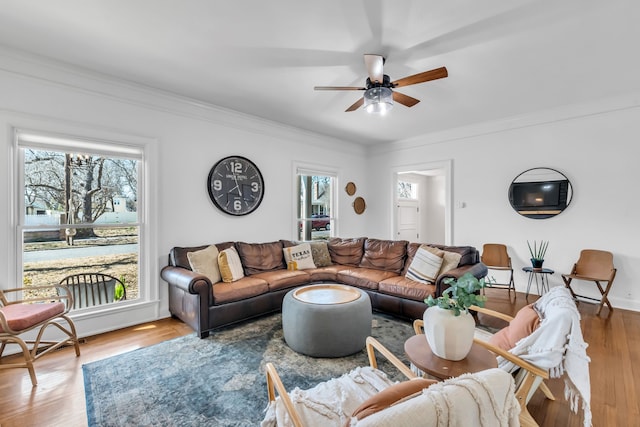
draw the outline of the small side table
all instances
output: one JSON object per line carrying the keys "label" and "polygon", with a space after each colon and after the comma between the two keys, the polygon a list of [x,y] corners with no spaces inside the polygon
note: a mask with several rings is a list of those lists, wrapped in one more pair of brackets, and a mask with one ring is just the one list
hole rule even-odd
{"label": "small side table", "polygon": [[411,336],[405,343],[403,347],[408,358],[416,367],[430,375],[440,380],[445,380],[449,378],[456,377],[465,373],[473,373],[488,369],[497,367],[497,360],[495,355],[480,345],[475,343],[473,344],[470,352],[465,359],[458,361],[452,361],[440,358],[433,353],[428,343],[424,334]]}
{"label": "small side table", "polygon": [[528,284],[526,293],[526,297],[528,297],[532,283],[535,277],[536,288],[537,287],[538,295],[542,295],[549,290],[548,275],[554,274],[554,270],[546,268],[535,268],[527,266],[522,268],[523,271],[529,274],[528,280]]}

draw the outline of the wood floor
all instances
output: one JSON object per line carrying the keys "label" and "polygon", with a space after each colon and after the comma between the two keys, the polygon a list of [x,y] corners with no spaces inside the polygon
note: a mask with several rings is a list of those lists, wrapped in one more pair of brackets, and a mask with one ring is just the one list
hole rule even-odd
{"label": "wood floor", "polygon": [[[44,357],[35,363],[39,386],[32,388],[27,371],[23,369],[0,370],[0,427],[27,426],[87,426],[83,378],[81,366],[86,363],[123,353],[193,332],[186,325],[175,319],[164,319],[157,321],[87,338],[81,346],[81,357],[75,358],[72,349],[62,349]],[[605,307],[600,317],[595,317],[595,305],[580,303],[579,307],[582,317],[582,327],[585,340],[589,345],[587,352],[591,359],[591,406],[593,414],[593,427],[615,426],[640,426],[640,313],[617,309],[610,313]],[[562,379],[549,380],[549,385],[556,397],[556,401],[546,400],[541,392],[536,392],[528,407],[532,415],[541,426],[550,427],[554,426],[573,427],[583,426],[581,412],[573,414],[564,398],[564,385]],[[487,290],[489,301],[486,306],[512,315],[527,302],[523,293],[518,293],[516,298],[508,298],[508,292],[503,290]]]}

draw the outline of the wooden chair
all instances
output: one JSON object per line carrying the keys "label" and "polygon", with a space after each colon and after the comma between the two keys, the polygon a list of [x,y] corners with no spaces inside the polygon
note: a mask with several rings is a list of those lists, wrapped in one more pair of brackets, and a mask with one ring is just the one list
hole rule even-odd
{"label": "wooden chair", "polygon": [[[67,286],[70,290],[73,297],[73,309],[78,309],[116,302],[122,300],[126,300],[126,292],[124,283],[115,277],[107,274],[99,273],[78,273],[66,277],[61,280],[59,284]],[[116,298],[116,286],[121,287],[123,293],[121,298]]]}
{"label": "wooden chair", "polygon": [[[33,362],[48,353],[66,345],[74,345],[76,356],[80,355],[79,345],[74,323],[67,315],[73,303],[73,298],[68,288],[60,285],[46,286],[0,290],[0,358],[8,344],[17,344],[21,349],[24,361],[17,363],[0,364],[0,369],[17,368],[28,368],[33,387],[37,385],[37,381]],[[46,341],[42,339],[47,326],[54,326],[64,333],[64,338],[58,341]],[[11,299],[6,296],[10,293],[26,293],[40,295],[55,294],[57,290],[58,296],[37,296],[26,299]],[[35,340],[24,340],[19,336],[33,330],[38,330]]]}
{"label": "wooden chair", "polygon": [[[463,406],[468,417],[482,418],[479,407],[486,410],[486,416],[508,421],[509,425],[517,425],[522,422],[513,393],[513,380],[505,372],[495,368],[475,374],[452,379],[438,385],[437,390],[428,390],[438,381],[419,378],[393,354],[374,338],[367,337],[366,348],[371,369],[366,374],[358,368],[350,373],[319,384],[310,390],[295,390],[289,395],[272,363],[265,364],[269,405],[266,416],[261,425],[269,427],[292,426],[296,427],[335,426],[343,427],[354,420],[351,406],[360,406],[355,411],[370,412],[367,416],[358,420],[357,426],[410,427],[440,425],[446,417],[450,425],[457,427],[466,426],[470,423],[459,415]],[[376,350],[386,358],[403,374],[410,380],[394,384],[385,374],[377,369]],[[378,371],[384,379],[369,380],[372,371]],[[484,384],[473,393],[464,384]],[[353,379],[349,379],[354,371],[360,373]],[[425,423],[425,414],[429,414],[429,423]],[[490,389],[496,394],[491,396],[486,389]],[[449,413],[455,413],[454,418],[448,418]],[[275,399],[277,391],[280,400]],[[323,419],[320,424],[317,418]]]}
{"label": "wooden chair", "polygon": [[508,282],[504,283],[496,283],[491,281],[487,281],[487,287],[507,289],[509,293],[513,290],[515,296],[514,272],[512,266],[511,259],[507,251],[506,244],[488,243],[483,245],[483,251],[481,257],[481,262],[485,264],[489,270],[493,270],[506,271],[510,272],[510,276]]}
{"label": "wooden chair", "polygon": [[[549,374],[547,370],[542,369],[500,348],[493,345],[486,341],[487,332],[481,329],[478,334],[474,339],[474,342],[484,347],[498,356],[500,356],[513,363],[521,368],[516,376],[516,390],[515,394],[521,408],[520,421],[522,426],[527,427],[537,427],[537,423],[530,414],[526,406],[535,391],[539,387],[548,399],[555,400],[554,396],[543,380],[549,378]],[[482,313],[510,322],[514,318],[508,315],[492,310],[475,306],[470,308],[477,312]],[[416,334],[424,334],[424,321],[421,319],[416,319],[413,323],[414,330]]]}
{"label": "wooden chair", "polygon": [[[608,294],[612,286],[617,271],[613,264],[613,255],[611,252],[591,249],[585,249],[580,252],[580,256],[569,274],[562,274],[563,281],[571,293],[574,298],[578,297],[600,302],[596,314],[599,315],[604,304],[608,306],[610,311],[614,310],[608,299]],[[601,294],[601,299],[576,294],[570,285],[574,279],[578,280],[594,282]]]}

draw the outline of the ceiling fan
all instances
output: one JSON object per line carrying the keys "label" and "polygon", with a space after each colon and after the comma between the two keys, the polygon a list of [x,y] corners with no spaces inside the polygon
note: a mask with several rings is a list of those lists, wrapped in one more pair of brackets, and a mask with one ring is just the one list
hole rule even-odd
{"label": "ceiling fan", "polygon": [[363,105],[368,112],[373,113],[384,113],[393,107],[393,100],[407,107],[411,107],[421,101],[417,99],[393,90],[395,88],[421,83],[447,77],[448,73],[446,68],[442,67],[409,76],[393,81],[390,80],[389,76],[383,73],[383,67],[385,60],[384,56],[371,54],[364,54],[364,61],[369,77],[367,78],[365,87],[331,86],[316,86],[313,90],[360,90],[365,91],[363,97],[361,98],[344,111],[348,112],[354,111]]}

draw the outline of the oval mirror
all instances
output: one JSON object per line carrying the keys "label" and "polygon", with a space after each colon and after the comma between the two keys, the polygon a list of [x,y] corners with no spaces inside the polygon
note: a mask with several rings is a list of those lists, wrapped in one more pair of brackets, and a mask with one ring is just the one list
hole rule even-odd
{"label": "oval mirror", "polygon": [[514,179],[509,188],[509,201],[514,210],[525,217],[535,219],[545,219],[560,214],[570,204],[572,197],[572,185],[566,176],[559,171],[549,168],[532,168],[521,173]]}

